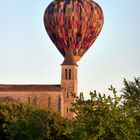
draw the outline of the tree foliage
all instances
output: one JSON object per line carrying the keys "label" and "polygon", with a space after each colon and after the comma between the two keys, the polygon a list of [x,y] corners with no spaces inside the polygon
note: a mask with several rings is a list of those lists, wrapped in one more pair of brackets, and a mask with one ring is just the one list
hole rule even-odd
{"label": "tree foliage", "polygon": [[49,111],[47,111],[40,109],[35,108],[30,106],[26,106],[21,104],[15,104],[8,103],[4,104],[0,104],[0,132],[1,134],[0,139],[3,140],[26,140],[49,140],[60,139],[62,140],[67,138],[69,131],[69,125],[68,121],[64,119],[57,114]]}
{"label": "tree foliage", "polygon": [[69,120],[62,118],[59,114],[49,111],[47,111],[30,106],[25,105],[16,103],[4,103],[3,100],[0,100],[0,140],[140,140],[140,78],[136,78],[131,82],[124,79],[124,86],[122,90],[122,96],[118,96],[116,90],[112,85],[109,89],[113,96],[108,96],[104,94],[101,94],[95,91],[89,93],[91,97],[89,100],[85,100],[82,92],[79,97],[76,97],[75,102],[71,110],[77,115],[73,120]]}
{"label": "tree foliage", "polygon": [[81,101],[78,97],[77,99],[73,106],[72,110],[76,113],[76,117],[73,123],[74,126],[73,137],[74,140],[123,140],[121,139],[128,140],[132,140],[132,139],[136,140],[140,139],[139,135],[139,131],[135,124],[136,120],[131,113],[128,106],[125,106],[123,109],[120,105],[121,100],[122,98],[121,97],[117,97],[115,88],[112,87],[108,89],[112,91],[112,92],[114,96],[112,97],[100,94],[95,91],[90,93],[91,97],[91,99],[86,101]]}
{"label": "tree foliage", "polygon": [[125,98],[125,103],[129,104],[130,107],[133,107],[133,109],[138,110],[140,110],[140,78],[134,78],[134,81],[126,81],[128,80],[124,79],[124,88],[122,89],[123,95],[124,100]]}
{"label": "tree foliage", "polygon": [[140,134],[140,77],[138,78],[134,78],[134,81],[126,81],[128,80],[124,79],[124,86],[122,90],[123,94],[122,97],[123,95],[124,101],[124,107],[127,106],[129,107],[129,110],[131,110],[131,115],[133,115],[133,116],[136,120],[135,125],[139,130],[139,136]]}

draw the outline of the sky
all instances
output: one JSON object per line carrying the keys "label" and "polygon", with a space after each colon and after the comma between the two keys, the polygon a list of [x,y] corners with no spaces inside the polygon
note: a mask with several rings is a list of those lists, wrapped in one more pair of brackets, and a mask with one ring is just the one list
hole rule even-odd
{"label": "sky", "polygon": [[[63,61],[63,57],[58,51],[50,39],[45,30],[43,20],[44,11],[48,5],[52,0],[41,0],[43,1],[35,0],[13,0],[11,1],[7,0],[3,0],[0,5],[0,84],[60,84],[61,76],[61,65]],[[123,78],[133,81],[134,77],[140,77],[140,7],[140,0],[95,0],[102,7],[104,14],[104,25],[102,30],[99,36],[95,42],[92,46],[78,63],[79,66],[78,71],[78,92],[84,92],[85,98],[89,98],[89,92],[95,90],[99,92],[107,94],[109,93],[108,89],[110,85],[113,85],[119,92],[123,86]]]}

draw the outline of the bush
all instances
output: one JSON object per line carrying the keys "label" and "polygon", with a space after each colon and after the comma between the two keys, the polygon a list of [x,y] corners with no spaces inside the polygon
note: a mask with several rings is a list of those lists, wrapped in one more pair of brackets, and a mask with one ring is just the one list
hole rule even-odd
{"label": "bush", "polygon": [[4,103],[5,104],[0,104],[0,132],[1,134],[0,139],[2,140],[6,139],[15,140],[48,140],[59,139],[64,140],[62,139],[67,139],[69,133],[69,124],[67,120],[59,116],[61,115],[58,114],[53,112],[47,111],[40,109],[35,108],[30,106],[26,106],[22,104],[18,104]]}

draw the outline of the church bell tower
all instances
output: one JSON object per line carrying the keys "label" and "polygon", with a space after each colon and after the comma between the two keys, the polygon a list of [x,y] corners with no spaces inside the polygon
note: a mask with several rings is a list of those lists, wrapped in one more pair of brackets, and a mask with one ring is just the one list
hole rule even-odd
{"label": "church bell tower", "polygon": [[61,79],[61,86],[63,90],[64,104],[64,117],[65,117],[70,119],[74,117],[74,113],[71,112],[70,109],[72,107],[72,103],[74,103],[74,98],[73,94],[75,94],[77,97],[78,87],[78,81],[77,77],[78,65],[77,65],[72,52],[70,47],[65,57],[64,61],[61,65],[62,69],[61,72],[62,70]]}

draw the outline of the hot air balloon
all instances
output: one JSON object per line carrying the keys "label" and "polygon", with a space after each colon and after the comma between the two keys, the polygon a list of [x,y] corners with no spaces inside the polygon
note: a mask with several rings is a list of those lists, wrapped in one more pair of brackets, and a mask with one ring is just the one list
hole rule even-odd
{"label": "hot air balloon", "polygon": [[54,0],[46,9],[44,15],[44,24],[47,32],[49,36],[61,54],[65,57],[67,53],[69,48],[71,48],[71,49],[76,61],[79,61],[80,59],[92,45],[98,36],[102,28],[104,20],[104,18],[102,10],[99,5],[91,0]]}

